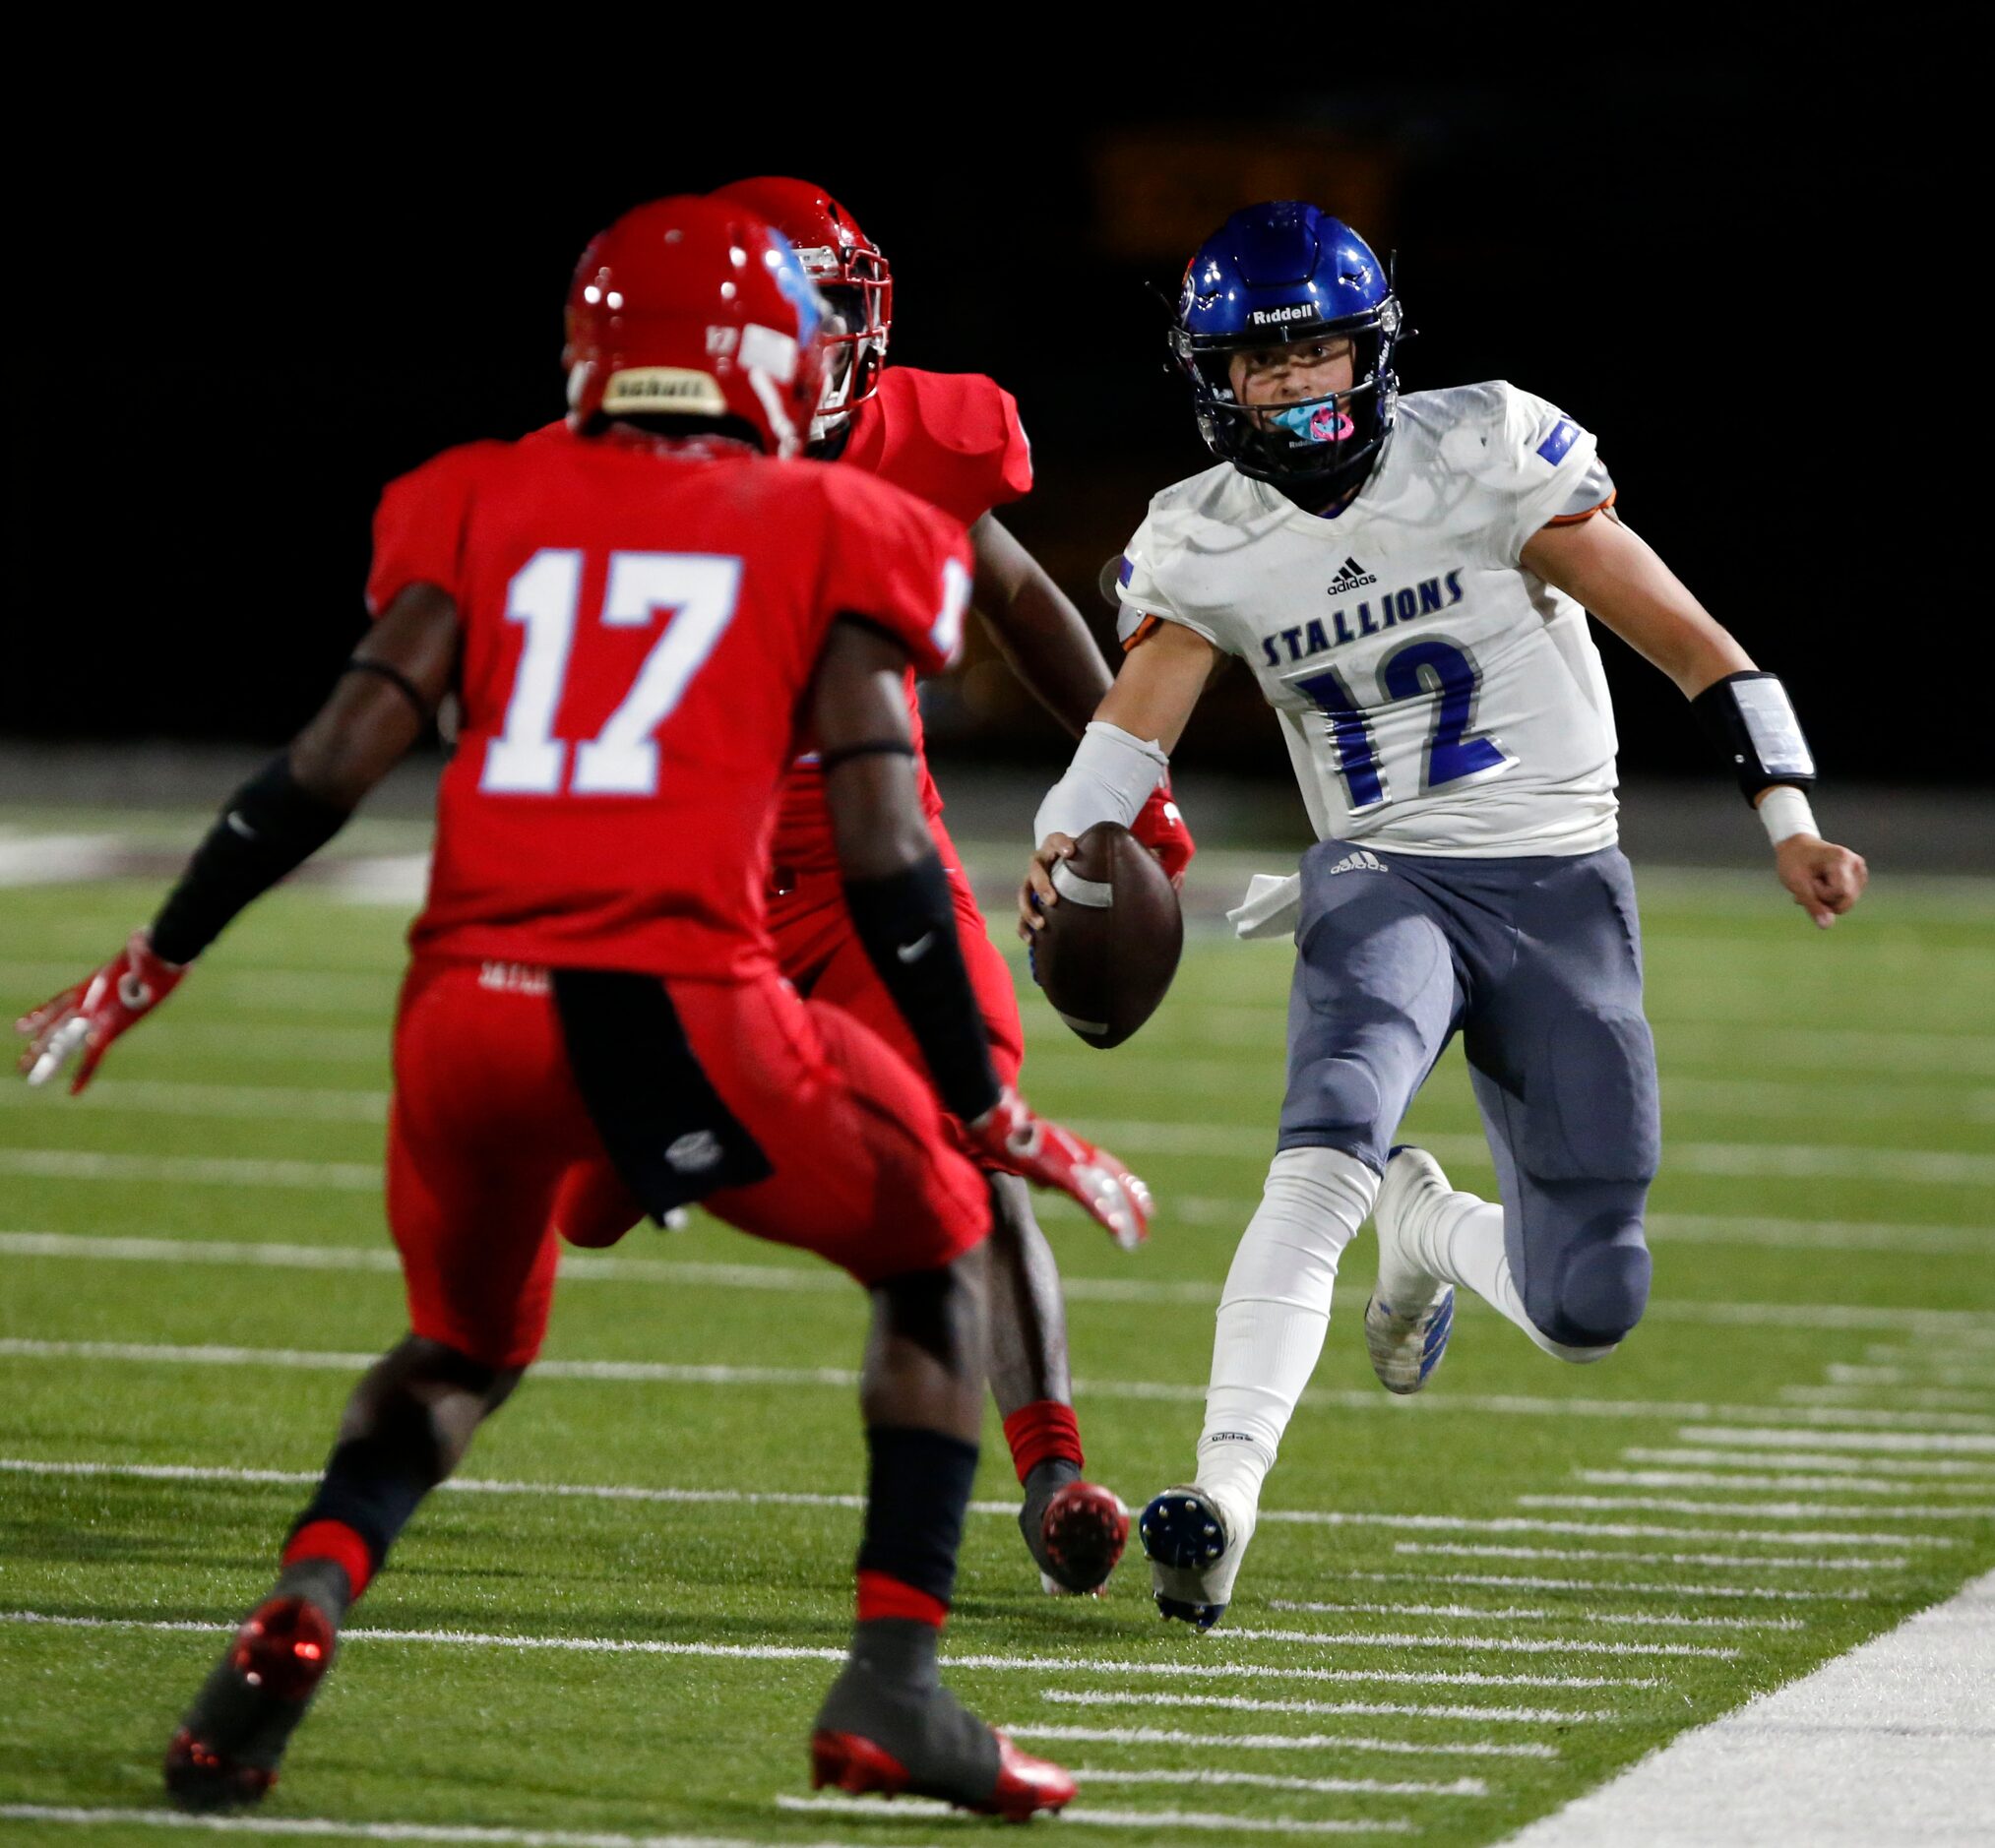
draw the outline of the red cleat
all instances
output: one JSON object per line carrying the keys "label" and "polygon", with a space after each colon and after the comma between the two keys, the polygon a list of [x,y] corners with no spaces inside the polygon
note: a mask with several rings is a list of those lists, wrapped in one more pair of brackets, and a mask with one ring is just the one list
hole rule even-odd
{"label": "red cleat", "polygon": [[[1072,1776],[1058,1765],[1018,1751],[1002,1731],[992,1731],[1000,1754],[996,1783],[987,1801],[970,1803],[952,1796],[946,1799],[974,1814],[994,1815],[1010,1821],[1024,1821],[1040,1812],[1057,1812],[1072,1800],[1078,1788]],[[881,1794],[891,1798],[908,1790],[913,1779],[907,1769],[882,1747],[859,1735],[820,1730],[812,1738],[812,1789],[833,1786],[850,1794]]]}
{"label": "red cleat", "polygon": [[167,1791],[182,1809],[204,1812],[242,1808],[259,1803],[275,1782],[284,1748],[332,1662],[336,1648],[335,1629],[325,1613],[302,1597],[271,1597],[246,1619],[169,1744],[163,1768]]}
{"label": "red cleat", "polygon": [[1040,1559],[1046,1591],[1097,1596],[1123,1554],[1129,1533],[1129,1514],[1119,1498],[1106,1487],[1078,1479],[1064,1485],[1049,1499],[1039,1522],[1040,1546],[1031,1550]]}

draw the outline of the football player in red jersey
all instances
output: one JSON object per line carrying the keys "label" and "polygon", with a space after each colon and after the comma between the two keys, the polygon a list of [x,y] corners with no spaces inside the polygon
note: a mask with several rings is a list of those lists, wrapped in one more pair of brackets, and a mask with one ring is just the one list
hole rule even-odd
{"label": "football player in red jersey", "polygon": [[[890,264],[845,209],[821,188],[796,178],[759,177],[724,186],[714,196],[747,206],[788,237],[840,324],[830,340],[826,378],[811,429],[810,454],[888,480],[948,512],[968,526],[975,559],[971,600],[1007,659],[1042,704],[1078,738],[1110,684],[1109,671],[1079,611],[992,512],[1031,489],[1031,455],[1012,396],[986,375],[938,373],[886,364],[894,311]],[[1060,1275],[1024,1185],[1001,1162],[982,1157],[995,1198],[992,1249],[992,1384],[1025,1496],[1019,1522],[1047,1591],[1096,1592],[1119,1560],[1128,1532],[1127,1514],[1109,1490],[1087,1482],[1072,1394]],[[782,969],[803,993],[838,1003],[907,1051],[906,1033],[841,907],[821,766],[804,756],[785,780],[774,847],[770,920]],[[992,945],[942,817],[943,804],[924,761],[916,760],[922,801],[957,902],[961,944],[1001,1076],[1015,1082],[1023,1058],[1023,1029],[1008,965]],[[1132,828],[1177,881],[1195,850],[1164,777]],[[910,726],[918,747],[922,728],[908,676]]]}
{"label": "football player in red jersey", "polygon": [[[43,1081],[80,1050],[79,1089],[112,1041],[159,1003],[233,915],[331,837],[455,689],[463,708],[461,745],[442,780],[432,878],[396,1021],[387,1204],[406,1282],[411,1332],[361,1381],[316,1494],[289,1532],[276,1585],[231,1640],[168,1747],[168,1788],[190,1809],[259,1800],[335,1654],[340,1624],[425,1495],[448,1475],[537,1354],[549,1309],[564,1190],[606,1160],[655,1216],[696,1200],[745,1231],[820,1252],[870,1289],[875,1311],[861,1389],[871,1464],[853,1646],[812,1735],[813,1780],[855,1790],[915,1790],[1016,1818],[1066,1803],[1074,1783],[968,1715],[939,1684],[936,1655],[973,1473],[985,1369],[981,1257],[991,1211],[979,1174],[949,1140],[937,1093],[977,1151],[1069,1192],[1118,1237],[1143,1235],[1148,1195],[1112,1158],[1035,1117],[996,1075],[957,943],[953,898],[918,797],[903,674],[946,666],[957,650],[970,556],[959,526],[929,506],[859,473],[793,460],[820,394],[819,299],[787,243],[740,205],[678,197],[631,212],[585,252],[569,302],[569,428],[446,452],[386,491],[368,592],[379,619],[319,715],[223,812],[156,919],[105,968],[23,1020],[30,1079]],[[857,940],[878,962],[929,1079],[862,1023],[781,979],[763,915],[769,837],[800,718],[821,753],[842,891]]]}

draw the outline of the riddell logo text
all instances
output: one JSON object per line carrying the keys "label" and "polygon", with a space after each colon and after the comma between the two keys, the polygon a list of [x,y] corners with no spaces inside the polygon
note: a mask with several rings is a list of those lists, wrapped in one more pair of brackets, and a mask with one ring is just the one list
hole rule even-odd
{"label": "riddell logo text", "polygon": [[1318,318],[1319,310],[1314,304],[1304,303],[1277,309],[1255,310],[1248,315],[1249,324],[1257,326],[1278,325]]}

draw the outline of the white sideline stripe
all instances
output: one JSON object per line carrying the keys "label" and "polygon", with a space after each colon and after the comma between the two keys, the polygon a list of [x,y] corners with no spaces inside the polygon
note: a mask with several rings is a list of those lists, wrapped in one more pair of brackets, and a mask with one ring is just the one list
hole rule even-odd
{"label": "white sideline stripe", "polygon": [[[1792,1417],[1797,1423],[1785,1432],[1786,1441],[1815,1441],[1814,1422],[1833,1418],[1840,1425],[1861,1414],[1778,1408],[1493,1395],[1398,1399],[1373,1389],[1306,1393],[1304,1404],[1403,1414],[1406,1406],[1455,1412],[1665,1419],[1687,1416]],[[17,1337],[0,1340],[0,1358],[56,1360],[79,1359],[171,1365],[265,1366],[298,1370],[359,1372],[375,1365],[379,1354],[190,1344],[53,1341]],[[717,1386],[814,1386],[850,1389],[859,1375],[848,1369],[791,1369],[625,1361],[535,1361],[535,1379]],[[1207,1387],[1189,1384],[1076,1380],[1076,1393],[1085,1397],[1204,1402]],[[1922,1429],[1940,1422],[1995,1427],[1995,1420],[1928,1413],[1918,1420]],[[1335,1519],[1340,1517],[1263,1512],[1266,1519]],[[1898,1414],[1876,1413],[1876,1419],[1897,1419]]]}
{"label": "white sideline stripe", "polygon": [[1988,1481],[1950,1482],[1899,1478],[1873,1481],[1866,1476],[1781,1472],[1760,1474],[1734,1473],[1716,1469],[1579,1469],[1575,1478],[1591,1486],[1634,1488],[1716,1488],[1730,1491],[1798,1492],[1823,1491],[1898,1498],[1921,1492],[1964,1494],[1987,1492]]}
{"label": "white sideline stripe", "polygon": [[1395,1781],[1371,1778],[1310,1777],[1215,1769],[1138,1770],[1071,1766],[1075,1780],[1086,1788],[1098,1784],[1230,1786],[1331,1795],[1355,1794],[1479,1798],[1490,1794],[1485,1780],[1466,1776],[1447,1782],[1415,1780]]}
{"label": "white sideline stripe", "polygon": [[[31,1230],[0,1231],[0,1255],[80,1261],[207,1263],[226,1266],[348,1270],[400,1275],[400,1257],[390,1248],[363,1246],[186,1239],[168,1235],[83,1235]],[[564,1249],[559,1264],[563,1281],[655,1282],[676,1287],[703,1286],[781,1293],[845,1294],[850,1280],[829,1265],[818,1266],[613,1257]],[[1070,1300],[1124,1302],[1187,1302],[1208,1305],[1216,1300],[1215,1288],[1205,1284],[1064,1277],[1063,1291]]]}
{"label": "white sideline stripe", "polygon": [[1653,1448],[1632,1447],[1623,1449],[1623,1458],[1637,1463],[1702,1466],[1730,1471],[1772,1468],[1845,1472],[1856,1476],[1887,1475],[1921,1478],[1939,1476],[1971,1479],[1963,1487],[1977,1487],[1995,1477],[1995,1463],[1944,1458],[1913,1458],[1847,1455],[1811,1450],[1765,1452],[1690,1447]]}
{"label": "white sideline stripe", "polygon": [[[67,1110],[276,1121],[349,1122],[380,1126],[387,1121],[389,1092],[377,1090],[283,1086],[246,1086],[125,1078],[97,1079],[81,1097],[64,1099],[60,1107]],[[48,1109],[48,1101],[22,1086],[0,1086],[0,1107]]]}
{"label": "white sideline stripe", "polygon": [[1365,1646],[1457,1649],[1525,1654],[1690,1657],[1734,1660],[1740,1652],[1734,1648],[1684,1644],[1614,1641],[1610,1642],[1477,1635],[1465,1636],[1406,1633],[1327,1632],[1229,1627],[1222,1633],[1242,1641],[1277,1641],[1329,1647]]}
{"label": "white sideline stripe", "polygon": [[[1818,1145],[1671,1140],[1665,1159],[1674,1172],[1713,1176],[1872,1180],[1908,1184],[1979,1186],[1995,1183],[1995,1156],[1953,1150],[1923,1150],[1885,1146]],[[1088,1133],[1123,1153],[1247,1158],[1264,1164],[1270,1153],[1270,1126],[1247,1128],[1213,1123],[1154,1120],[1090,1121]],[[1424,1133],[1419,1143],[1444,1161],[1488,1162],[1490,1150],[1481,1134]]]}
{"label": "white sideline stripe", "polygon": [[1483,1741],[1446,1742],[1417,1742],[1334,1734],[1233,1734],[1163,1728],[1007,1724],[1004,1730],[1014,1738],[1059,1743],[1215,1747],[1229,1751],[1357,1751],[1408,1756],[1452,1756],[1552,1759],[1561,1756],[1555,1746],[1536,1742],[1503,1743]]}
{"label": "white sideline stripe", "polygon": [[[1596,1595],[1636,1595],[1695,1599],[1728,1598],[1790,1601],[1869,1601],[1868,1591],[1723,1585],[1697,1585],[1678,1582],[1649,1583],[1588,1577],[1559,1578],[1532,1574],[1394,1572],[1347,1571],[1340,1575],[1359,1581],[1458,1585],[1508,1589],[1572,1590]],[[1585,1621],[1617,1621],[1592,1613]],[[1571,1558],[1575,1555],[1544,1553],[1543,1557]],[[1782,1620],[1743,1620],[1756,1624]]]}
{"label": "white sideline stripe", "polygon": [[[1826,1370],[1831,1385],[1846,1386],[1907,1386],[1930,1380],[1935,1376],[1936,1368],[1915,1369],[1897,1365],[1861,1365],[1831,1363]],[[1970,1368],[1949,1363],[1944,1370],[1947,1378],[1969,1385],[1995,1387],[1995,1370]],[[1989,1249],[1995,1253],[1995,1241],[1991,1241]]]}
{"label": "white sideline stripe", "polygon": [[0,1148],[0,1174],[28,1178],[122,1183],[157,1182],[175,1186],[206,1185],[342,1191],[379,1192],[383,1185],[381,1164],[228,1157],[170,1156],[156,1157],[76,1150]]}
{"label": "white sideline stripe", "polygon": [[1995,1807],[1995,1579],[1989,1572],[1950,1599],[1734,1712],[1680,1736],[1627,1771],[1512,1837],[1511,1848],[1668,1848],[1707,1843],[1806,1843],[1811,1848],[1868,1848],[1877,1843],[1984,1843]]}
{"label": "white sideline stripe", "polygon": [[[1282,1817],[1252,1817],[1201,1812],[1093,1809],[1070,1806],[1059,1813],[1058,1827],[1161,1828],[1199,1833],[1302,1835],[1406,1833],[1414,1827],[1408,1820],[1306,1819]],[[835,1816],[901,1820],[949,1821],[971,1826],[979,1820],[937,1800],[915,1797],[798,1796],[781,1793],[773,1800],[779,1811],[816,1817]]]}
{"label": "white sideline stripe", "polygon": [[[1576,1624],[1740,1630],[1804,1628],[1800,1619],[1695,1616],[1676,1614],[1606,1614],[1595,1611],[1559,1610],[1547,1607],[1486,1607],[1458,1604],[1274,1599],[1268,1600],[1271,1608],[1281,1611],[1320,1614],[1354,1614],[1398,1617],[1417,1615],[1483,1621],[1520,1621]],[[1412,1578],[1414,1574],[1357,1574],[1377,1578]]]}
{"label": "white sideline stripe", "polygon": [[[1600,1549],[1513,1546],[1469,1543],[1399,1541],[1393,1546],[1396,1555],[1604,1562],[1673,1565],[1763,1571],[1899,1571],[1911,1564],[1907,1558],[1875,1559],[1784,1557],[1765,1558],[1719,1554],[1630,1552]],[[1799,1540],[1799,1535],[1786,1535],[1787,1540]]]}
{"label": "white sideline stripe", "polygon": [[[1478,1517],[1343,1510],[1274,1509],[1261,1511],[1263,1522],[1320,1526],[1367,1526],[1423,1531],[1566,1534],[1606,1538],[1732,1539],[1765,1544],[1953,1547],[1964,1543],[1943,1537],[1840,1532],[1837,1531],[1742,1535],[1723,1529],[1687,1528],[1650,1523],[1552,1520],[1522,1516]],[[22,1339],[0,1340],[0,1358],[16,1355],[38,1358],[74,1356],[77,1349],[90,1356],[98,1344],[39,1342]],[[734,1495],[745,1501],[774,1499],[733,1491],[654,1490],[609,1492],[634,1499],[721,1501]],[[659,1378],[652,1363],[565,1363],[567,1369],[588,1369],[588,1378],[623,1377]],[[301,1355],[286,1363],[312,1368],[334,1362],[352,1369],[372,1362],[373,1357]],[[725,1370],[786,1381],[821,1382],[823,1375],[806,1370]],[[203,1352],[222,1357],[218,1364],[237,1364],[245,1352],[259,1359],[275,1350],[238,1350],[219,1348]],[[694,1367],[672,1370],[665,1378],[701,1378],[720,1370]],[[155,1358],[153,1350],[119,1348],[108,1358]],[[648,1370],[635,1376],[600,1371],[638,1366]],[[522,1492],[524,1485],[505,1484],[492,1492]]]}
{"label": "white sideline stripe", "polygon": [[1785,1385],[1778,1388],[1781,1400],[1811,1405],[1839,1406],[1862,1403],[1881,1396],[1889,1398],[1894,1404],[1925,1410],[1944,1409],[1968,1409],[1988,1405],[1992,1399],[1987,1391],[1951,1388],[1896,1389],[1885,1391],[1870,1386],[1827,1385]]}
{"label": "white sideline stripe", "polygon": [[[1594,1688],[1603,1687],[1652,1688],[1662,1684],[1652,1678],[1602,1677],[1574,1678],[1486,1676],[1458,1673],[1281,1667],[1228,1662],[1126,1661],[1105,1658],[970,1652],[944,1654],[945,1668],[1036,1674],[1085,1674],[1300,1681],[1315,1684],[1371,1683]],[[747,1660],[846,1660],[845,1650],[828,1646],[708,1643],[643,1638],[577,1637],[364,1627],[343,1630],[342,1639],[489,1648]],[[231,1632],[233,1625],[201,1620],[152,1620],[86,1617],[18,1610],[0,1610],[0,1623],[74,1629],[211,1633]]]}
{"label": "white sideline stripe", "polygon": [[[1877,1506],[1806,1503],[1727,1503],[1653,1496],[1601,1496],[1530,1494],[1517,1497],[1519,1507],[1609,1510],[1646,1510],[1693,1514],[1741,1516],[1765,1520],[1853,1518],[1886,1521],[1915,1519],[1983,1519],[1995,1517],[1995,1507]],[[1898,1536],[1880,1536],[1876,1544],[1898,1544]],[[1750,1539],[1786,1538],[1782,1536],[1740,1535]]]}
{"label": "white sideline stripe", "polygon": [[[398,1272],[396,1253],[376,1247],[186,1239],[168,1235],[94,1235],[12,1229],[0,1232],[0,1254],[106,1262],[203,1263],[251,1267],[296,1267]],[[828,1266],[618,1258],[563,1251],[562,1276],[592,1280],[640,1281],[815,1294],[842,1293],[846,1280]],[[1680,1321],[1840,1329],[1881,1325],[1959,1335],[1978,1333],[1986,1312],[1859,1308],[1839,1305],[1714,1304],[1663,1301],[1652,1307],[1651,1315]],[[1068,1278],[1063,1287],[1076,1300],[1183,1303],[1209,1308],[1216,1299],[1214,1286],[1201,1283],[1103,1278]],[[1123,1383],[1153,1395],[1205,1394],[1202,1386]],[[1662,1416],[1698,1415],[1720,1408],[1643,1403],[1641,1409]],[[363,1164],[284,1163],[251,1165],[288,1170],[323,1165],[363,1173]],[[379,1186],[379,1170],[367,1167],[367,1189]],[[1327,1395],[1376,1401],[1376,1393]],[[1568,1407],[1580,1401],[1532,1401]],[[1964,1328],[1958,1319],[1978,1318]]]}
{"label": "white sideline stripe", "polygon": [[[78,1826],[146,1827],[187,1831],[278,1837],[361,1840],[388,1843],[466,1845],[469,1848],[763,1848],[762,1842],[749,1838],[675,1833],[639,1835],[609,1830],[583,1831],[483,1825],[346,1821],[334,1818],[193,1815],[175,1811],[0,1804],[0,1820]],[[848,1848],[847,1844],[822,1842],[797,1848]]]}
{"label": "white sideline stripe", "polygon": [[[1814,1448],[1828,1449],[1905,1451],[1932,1450],[1995,1454],[1995,1436],[1965,1435],[1938,1431],[1917,1433],[1823,1430],[1808,1433],[1804,1442]],[[1797,1438],[1793,1428],[1746,1428],[1722,1426],[1686,1426],[1676,1435],[1687,1443],[1747,1448],[1778,1448],[1792,1445]]]}
{"label": "white sideline stripe", "polygon": [[1561,1725],[1571,1722],[1610,1721],[1620,1716],[1612,1710],[1586,1711],[1555,1708],[1427,1704],[1409,1705],[1260,1698],[1224,1695],[1183,1695],[1176,1693],[1043,1690],[1040,1696],[1049,1702],[1072,1705],[1164,1705],[1227,1711],[1281,1713],[1314,1716],[1404,1716],[1428,1719],[1458,1719],[1529,1725]]}
{"label": "white sideline stripe", "polygon": [[1648,1232],[1662,1244],[1687,1243],[1784,1248],[1896,1252],[1923,1255],[1982,1255],[1995,1249],[1995,1241],[1986,1230],[1918,1224],[1842,1221],[1814,1221],[1764,1216],[1652,1213],[1645,1216]]}

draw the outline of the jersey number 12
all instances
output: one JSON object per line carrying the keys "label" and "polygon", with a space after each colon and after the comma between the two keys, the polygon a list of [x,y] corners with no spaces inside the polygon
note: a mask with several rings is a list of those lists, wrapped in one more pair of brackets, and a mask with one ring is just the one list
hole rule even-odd
{"label": "jersey number 12", "polygon": [[[1386,699],[1396,702],[1435,697],[1434,722],[1424,747],[1420,793],[1425,793],[1446,784],[1506,770],[1515,762],[1492,737],[1468,733],[1480,679],[1471,655],[1450,642],[1429,636],[1394,650],[1379,667],[1379,681]],[[1327,715],[1334,753],[1352,813],[1364,812],[1385,802],[1390,793],[1365,713],[1339,673],[1327,670],[1294,681]]]}

